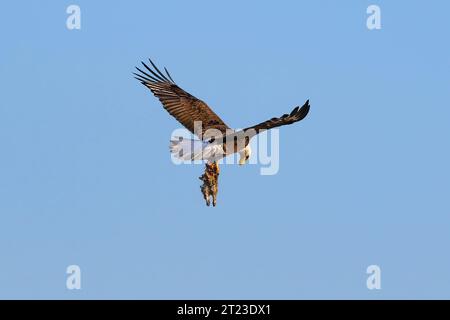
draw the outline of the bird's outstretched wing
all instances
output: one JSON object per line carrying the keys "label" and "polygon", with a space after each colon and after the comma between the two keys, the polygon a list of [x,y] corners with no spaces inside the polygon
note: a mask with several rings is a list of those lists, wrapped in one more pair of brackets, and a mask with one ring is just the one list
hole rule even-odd
{"label": "bird's outstretched wing", "polygon": [[[188,93],[179,87],[172,78],[166,68],[164,68],[166,74],[164,74],[157,68],[153,62],[149,59],[150,64],[154,68],[151,68],[143,62],[142,63],[146,71],[136,67],[139,73],[133,73],[136,79],[152,91],[152,92],[161,102],[166,110],[186,128],[203,140],[210,139],[204,133],[209,129],[214,129],[218,130],[224,134],[229,128],[206,103]],[[198,124],[201,123],[201,128]]]}
{"label": "bird's outstretched wing", "polygon": [[274,118],[253,126],[241,130],[247,133],[253,130],[254,134],[258,134],[262,131],[271,129],[277,127],[291,124],[299,121],[305,118],[309,111],[310,107],[308,99],[301,108],[298,106],[292,110],[290,114],[285,114],[278,118]]}

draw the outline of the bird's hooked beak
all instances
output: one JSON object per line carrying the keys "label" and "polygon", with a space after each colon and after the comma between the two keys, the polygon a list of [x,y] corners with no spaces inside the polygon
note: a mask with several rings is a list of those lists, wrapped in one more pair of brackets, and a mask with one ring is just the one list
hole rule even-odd
{"label": "bird's hooked beak", "polygon": [[244,150],[239,153],[240,155],[239,165],[244,165],[249,159],[251,154],[251,150],[249,146],[247,146]]}

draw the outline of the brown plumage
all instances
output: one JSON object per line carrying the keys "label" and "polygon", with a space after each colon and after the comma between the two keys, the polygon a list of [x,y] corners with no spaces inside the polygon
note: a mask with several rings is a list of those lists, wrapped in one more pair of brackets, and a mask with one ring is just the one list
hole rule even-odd
{"label": "brown plumage", "polygon": [[[225,134],[226,130],[230,129],[223,121],[206,103],[178,87],[171,77],[168,71],[164,68],[166,75],[163,74],[154,64],[150,59],[149,61],[155,70],[150,69],[144,62],[140,62],[148,71],[148,73],[136,67],[140,74],[134,73],[136,79],[151,90],[154,95],[160,100],[166,110],[186,128],[203,140],[208,140],[210,137],[205,136],[205,132],[209,129],[216,129]],[[195,129],[200,129],[200,126],[194,128],[195,122],[201,123],[201,132],[195,132]]]}
{"label": "brown plumage", "polygon": [[277,127],[294,123],[299,121],[305,118],[309,111],[310,107],[308,99],[301,108],[298,106],[292,110],[290,114],[285,114],[277,119],[276,117],[256,125],[243,129],[244,132],[250,130],[255,130],[256,134],[258,134],[262,131],[271,129]]}

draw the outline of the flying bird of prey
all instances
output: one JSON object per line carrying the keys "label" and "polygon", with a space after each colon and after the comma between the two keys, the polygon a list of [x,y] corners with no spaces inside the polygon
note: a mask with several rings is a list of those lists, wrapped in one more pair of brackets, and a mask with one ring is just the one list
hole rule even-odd
{"label": "flying bird of prey", "polygon": [[305,118],[310,108],[308,99],[302,107],[297,106],[288,114],[273,118],[242,130],[232,130],[206,103],[190,94],[177,85],[165,67],[162,73],[149,58],[150,66],[142,62],[145,71],[137,67],[138,73],[133,73],[136,79],[149,89],[159,99],[166,110],[185,127],[199,138],[199,140],[181,139],[171,141],[171,151],[179,158],[185,160],[206,160],[209,164],[234,153],[239,153],[240,157],[239,164],[245,164],[251,155],[250,142],[251,138],[263,131],[297,122]]}

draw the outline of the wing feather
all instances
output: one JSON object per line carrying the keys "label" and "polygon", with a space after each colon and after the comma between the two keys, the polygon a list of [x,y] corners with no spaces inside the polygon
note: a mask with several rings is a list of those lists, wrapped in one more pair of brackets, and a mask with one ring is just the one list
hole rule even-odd
{"label": "wing feather", "polygon": [[291,124],[300,121],[306,117],[310,108],[309,101],[308,99],[301,108],[298,106],[292,110],[290,114],[285,114],[278,118],[275,117],[271,119],[250,127],[243,129],[244,132],[250,130],[254,130],[255,134],[257,134],[264,130],[268,130],[277,127]]}
{"label": "wing feather", "polygon": [[[150,59],[149,61],[153,69],[142,61],[142,64],[147,71],[145,71],[137,67],[136,68],[139,73],[133,73],[138,81],[151,90],[154,95],[160,100],[164,108],[176,119],[184,126],[193,133],[205,140],[211,137],[205,134],[208,129],[215,129],[221,131],[224,135],[228,127],[223,121],[206,103],[190,94],[177,85],[166,68],[164,68],[166,75],[158,69]],[[202,122],[201,131],[195,133],[194,122]]]}

